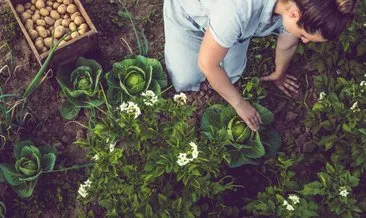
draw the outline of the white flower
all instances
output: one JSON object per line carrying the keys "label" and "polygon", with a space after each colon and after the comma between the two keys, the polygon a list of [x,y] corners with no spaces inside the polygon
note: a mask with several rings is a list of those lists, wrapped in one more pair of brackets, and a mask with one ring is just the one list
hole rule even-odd
{"label": "white flower", "polygon": [[360,109],[358,107],[358,102],[356,101],[352,106],[350,109],[354,112],[360,111]]}
{"label": "white flower", "polygon": [[174,101],[181,105],[185,105],[187,100],[187,96],[183,93],[179,93],[181,94],[176,94],[173,98]]}
{"label": "white flower", "polygon": [[110,143],[109,146],[109,151],[112,152],[116,149],[115,148],[117,142],[113,143]]}
{"label": "white flower", "polygon": [[351,194],[347,191],[346,187],[342,186],[344,187],[340,187],[339,192],[340,192],[339,195],[343,197],[347,197],[348,194]]}
{"label": "white flower", "polygon": [[188,158],[187,157],[187,153],[180,153],[178,157],[178,158],[177,162],[179,166],[183,166],[187,164],[191,161],[193,160]]}
{"label": "white flower", "polygon": [[186,159],[187,157],[187,153],[180,153],[178,157],[180,159]]}
{"label": "white flower", "polygon": [[144,104],[147,106],[151,106],[155,104],[158,100],[158,98],[153,91],[149,90],[148,90],[140,95],[144,97],[147,98],[143,100]]}
{"label": "white flower", "polygon": [[141,113],[141,111],[137,104],[136,104],[132,102],[123,102],[120,106],[121,113],[122,112],[126,112],[126,113],[134,115],[135,120]]}
{"label": "white flower", "polygon": [[193,150],[192,153],[192,159],[196,159],[198,156],[198,152],[199,154],[198,150]]}
{"label": "white flower", "polygon": [[326,94],[324,91],[322,92],[321,92],[319,96],[319,100],[323,100],[325,98]]}
{"label": "white flower", "polygon": [[84,198],[88,195],[87,190],[89,188],[90,188],[92,182],[88,179],[88,180],[83,183],[85,184],[81,184],[78,190],[79,195],[83,197]]}
{"label": "white flower", "polygon": [[366,81],[361,81],[360,84],[360,86],[366,86]]}
{"label": "white flower", "polygon": [[294,211],[294,207],[291,205],[287,205],[286,208],[288,211]]}
{"label": "white flower", "polygon": [[191,146],[192,150],[197,150],[197,146],[194,142],[190,142],[189,145]]}
{"label": "white flower", "polygon": [[298,196],[293,194],[290,194],[288,198],[289,198],[295,206],[297,204],[300,203],[300,200]]}
{"label": "white flower", "polygon": [[93,156],[92,159],[93,160],[98,161],[99,159],[99,155],[97,154]]}

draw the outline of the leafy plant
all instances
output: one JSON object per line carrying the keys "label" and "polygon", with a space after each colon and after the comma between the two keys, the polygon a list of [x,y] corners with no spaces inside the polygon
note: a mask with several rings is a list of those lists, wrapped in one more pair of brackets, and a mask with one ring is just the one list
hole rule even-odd
{"label": "leafy plant", "polygon": [[100,86],[100,82],[102,75],[102,67],[94,60],[81,57],[77,60],[75,68],[71,68],[65,66],[59,69],[58,68],[57,79],[61,87],[63,93],[66,98],[61,107],[60,110],[62,117],[69,120],[75,118],[79,112],[81,108],[90,109],[102,105],[104,102],[104,100]]}
{"label": "leafy plant", "polygon": [[[306,184],[301,192],[305,196],[311,196],[310,199],[314,196],[314,201],[316,196],[321,196],[321,202],[327,206],[326,211],[330,211],[332,213],[324,216],[329,216],[332,214],[336,215],[339,217],[359,217],[362,212],[361,208],[359,207],[360,203],[356,199],[352,197],[352,188],[358,187],[359,181],[359,176],[351,173],[342,166],[337,164],[333,165],[327,162],[325,171],[319,172],[317,174],[319,180]],[[328,212],[323,211],[324,214]]]}
{"label": "leafy plant", "polygon": [[321,92],[319,99],[314,105],[312,109],[308,114],[305,121],[306,126],[312,129],[312,132],[316,137],[314,141],[321,149],[332,153],[335,158],[346,163],[353,167],[360,167],[361,169],[366,167],[366,149],[364,145],[366,133],[365,110],[366,100],[365,81],[357,83],[353,80],[349,80],[339,77],[336,80],[331,77],[322,76],[318,76],[314,79],[316,88]]}
{"label": "leafy plant", "polygon": [[281,142],[279,134],[275,131],[267,128],[274,120],[272,112],[258,104],[253,104],[261,116],[263,126],[259,131],[255,132],[251,131],[247,125],[237,116],[235,111],[232,107],[221,105],[213,105],[204,112],[201,122],[201,129],[204,134],[211,141],[218,137],[221,131],[226,132],[228,137],[225,143],[230,154],[231,154],[230,167],[238,167],[247,164],[258,164],[260,158],[265,157],[275,156],[278,149],[279,149]]}
{"label": "leafy plant", "polygon": [[155,59],[147,58],[143,56],[136,56],[135,58],[127,59],[121,61],[113,64],[113,69],[111,72],[107,73],[106,78],[108,82],[108,93],[109,101],[113,104],[118,104],[122,102],[132,98],[138,96],[144,91],[151,90],[157,95],[161,94],[161,89],[167,86],[167,77],[159,61]]}
{"label": "leafy plant", "polygon": [[271,159],[266,162],[277,179],[273,185],[272,183],[264,189],[266,191],[258,193],[256,200],[251,198],[245,206],[246,210],[256,216],[266,216],[270,217],[274,216],[279,217],[296,217],[300,218],[307,217],[318,217],[318,207],[316,202],[305,198],[301,195],[299,195],[298,190],[300,188],[300,184],[296,180],[296,173],[291,169],[304,158],[300,157],[291,159],[280,154],[277,160]]}
{"label": "leafy plant", "polygon": [[88,181],[81,186],[80,192],[85,202],[92,202],[97,201],[106,211],[106,217],[127,217],[131,216],[144,217],[166,217],[173,216],[192,217],[201,215],[195,206],[201,198],[213,198],[225,190],[235,187],[231,177],[222,177],[220,173],[220,165],[227,154],[223,144],[209,143],[196,138],[194,128],[190,127],[187,122],[193,111],[192,107],[186,105],[176,98],[172,99],[157,98],[151,91],[142,94],[146,97],[135,98],[133,102],[125,102],[116,110],[110,110],[109,115],[95,125],[86,140],[77,140],[78,145],[90,148],[90,156],[96,163],[92,170]]}
{"label": "leafy plant", "polygon": [[0,164],[0,182],[5,182],[10,185],[17,194],[22,198],[27,198],[31,196],[38,180],[40,176],[43,172],[53,170],[55,164],[56,158],[56,153],[54,149],[39,149],[30,141],[22,141],[15,144],[13,153],[16,160],[15,165],[7,164]]}
{"label": "leafy plant", "polygon": [[267,95],[266,90],[262,87],[261,87],[259,78],[257,77],[253,77],[251,78],[245,78],[243,88],[243,93],[244,99],[245,99],[251,102],[256,102],[257,104],[260,100],[264,99]]}

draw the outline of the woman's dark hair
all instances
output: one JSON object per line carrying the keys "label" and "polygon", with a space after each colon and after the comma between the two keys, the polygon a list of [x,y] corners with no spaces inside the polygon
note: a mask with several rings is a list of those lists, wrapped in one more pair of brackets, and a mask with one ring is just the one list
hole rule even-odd
{"label": "woman's dark hair", "polygon": [[320,33],[325,39],[330,40],[337,38],[339,34],[343,31],[348,23],[353,19],[356,9],[359,0],[293,0],[297,5],[301,13],[301,16],[298,22],[299,26],[305,29],[305,31],[311,34]]}

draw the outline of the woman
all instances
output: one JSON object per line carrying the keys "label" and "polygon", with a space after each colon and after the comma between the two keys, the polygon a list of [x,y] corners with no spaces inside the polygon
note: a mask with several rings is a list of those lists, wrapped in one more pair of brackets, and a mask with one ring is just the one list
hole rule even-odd
{"label": "woman", "polygon": [[299,39],[304,43],[311,42],[323,42],[334,39],[341,33],[352,18],[357,4],[356,0],[210,0],[164,0],[165,50],[165,57],[166,65],[176,91],[199,91],[200,83],[207,78],[213,88],[230,104],[253,131],[257,130],[261,122],[260,115],[251,104],[244,100],[232,84],[239,79],[246,65],[246,55],[251,37],[256,36],[262,37],[272,34],[278,34],[275,62],[275,72],[260,79],[264,81],[272,81],[286,94],[297,93],[298,86],[296,78],[285,73],[295,52]]}

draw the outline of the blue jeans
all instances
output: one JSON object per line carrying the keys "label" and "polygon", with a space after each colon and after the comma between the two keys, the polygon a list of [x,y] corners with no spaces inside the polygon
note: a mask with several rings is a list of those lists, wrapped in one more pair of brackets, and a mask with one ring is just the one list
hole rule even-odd
{"label": "blue jeans", "polygon": [[[165,62],[169,74],[176,91],[198,91],[200,88],[200,83],[204,81],[205,77],[202,73],[198,66],[198,55],[200,47],[204,34],[203,28],[198,26],[188,14],[183,9],[178,0],[164,0],[164,7],[163,11],[164,17],[165,39]],[[221,65],[230,78],[233,83],[238,81],[245,68],[247,60],[247,52],[250,40],[249,39],[241,43],[237,42],[230,48]]]}

